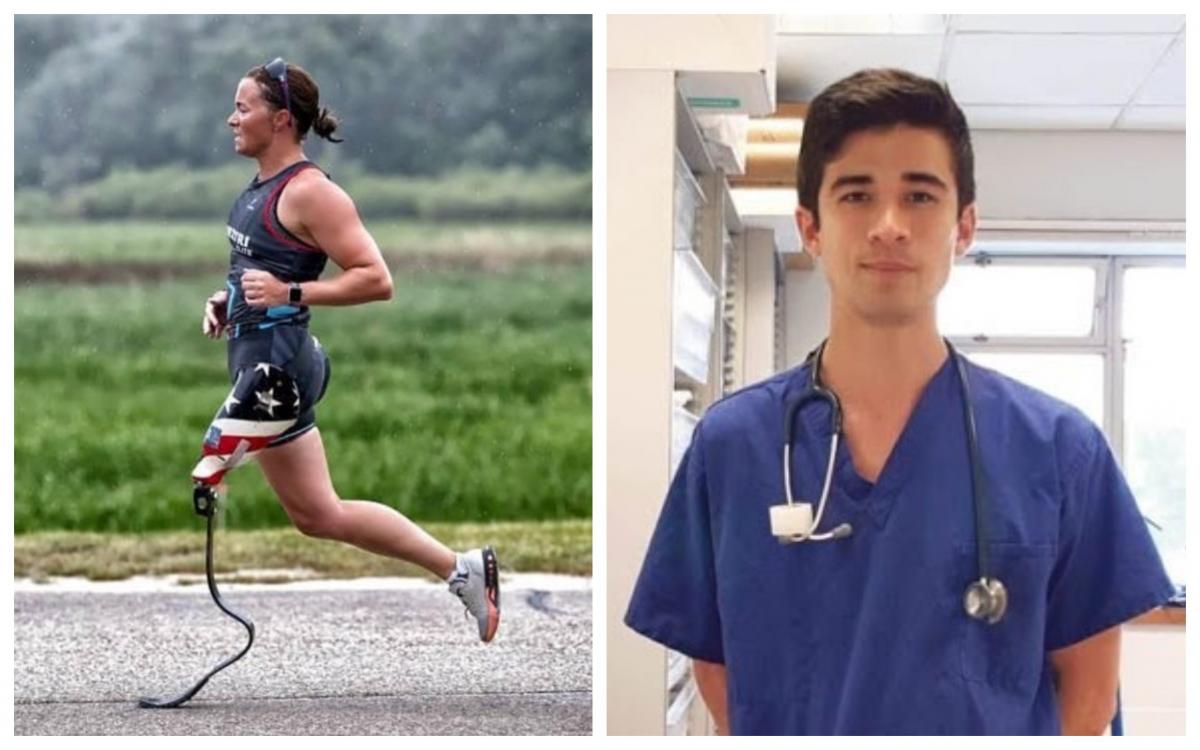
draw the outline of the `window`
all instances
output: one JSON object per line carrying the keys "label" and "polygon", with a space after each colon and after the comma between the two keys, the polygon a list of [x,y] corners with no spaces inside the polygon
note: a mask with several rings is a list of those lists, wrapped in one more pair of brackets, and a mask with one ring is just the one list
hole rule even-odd
{"label": "window", "polygon": [[982,365],[996,369],[1074,405],[1105,430],[1170,573],[1179,583],[1185,580],[1184,471],[1185,423],[1180,394],[1185,393],[1185,369],[1179,359],[1179,342],[1188,340],[1180,307],[1185,298],[1183,258],[1113,257],[1057,257],[979,256],[958,263],[939,301],[939,327],[965,352]]}
{"label": "window", "polygon": [[1080,409],[1097,425],[1104,425],[1104,364],[1102,356],[1095,354],[1015,353],[981,351],[973,354],[972,359],[982,365],[995,369],[1073,405]]}
{"label": "window", "polygon": [[[981,265],[972,263],[954,268],[953,280],[939,300],[941,329],[949,336],[1074,336],[1078,337],[1091,335],[1094,325],[1093,304],[1102,275],[1097,267],[1044,263],[1033,266]],[[1058,303],[1052,306],[1042,305],[1041,301],[1052,299]]]}
{"label": "window", "polygon": [[1125,404],[1123,430],[1123,468],[1144,514],[1158,526],[1152,528],[1165,562],[1176,581],[1184,578],[1185,519],[1184,456],[1186,430],[1182,394],[1187,393],[1186,369],[1179,360],[1179,345],[1190,338],[1180,307],[1185,295],[1183,266],[1129,266],[1124,269],[1121,314],[1121,339],[1124,346],[1123,400]]}

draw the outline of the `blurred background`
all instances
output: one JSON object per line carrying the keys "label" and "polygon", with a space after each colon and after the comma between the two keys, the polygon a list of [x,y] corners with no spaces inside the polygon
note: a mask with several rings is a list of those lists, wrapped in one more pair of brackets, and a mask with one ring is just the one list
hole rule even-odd
{"label": "blurred background", "polygon": [[[255,174],[255,162],[236,156],[226,122],[238,81],[249,68],[279,56],[307,70],[320,86],[321,104],[342,118],[341,145],[309,138],[304,150],[352,196],[393,271],[397,291],[391,303],[315,311],[311,327],[333,358],[333,381],[318,411],[335,485],[342,496],[381,499],[451,540],[482,523],[531,545],[506,560],[518,567],[590,573],[591,455],[591,19],[587,16],[308,17],[304,16],[16,16],[15,293],[15,522],[18,575],[85,574],[100,578],[188,568],[199,562],[189,478],[204,430],[228,390],[224,346],[199,335],[203,299],[221,286],[229,251],[223,224],[233,200]],[[231,472],[227,522],[235,529],[281,529],[289,522],[255,468]],[[123,534],[185,529],[186,561],[165,547],[137,562],[87,563],[96,550],[115,549]]]}

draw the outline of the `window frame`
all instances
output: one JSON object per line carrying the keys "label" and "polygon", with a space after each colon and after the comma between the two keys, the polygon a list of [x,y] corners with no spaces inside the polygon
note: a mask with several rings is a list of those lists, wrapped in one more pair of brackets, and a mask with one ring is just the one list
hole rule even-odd
{"label": "window frame", "polygon": [[[1095,273],[1091,332],[1083,336],[990,336],[983,334],[949,336],[950,341],[960,350],[967,354],[974,353],[1100,355],[1102,363],[1102,379],[1103,429],[1114,449],[1120,445],[1118,423],[1121,406],[1113,397],[1119,383],[1113,368],[1114,359],[1112,349],[1118,318],[1114,318],[1113,303],[1118,292],[1115,288],[1113,257],[1085,257],[1008,254],[1001,256],[980,253],[968,255],[955,265],[1034,267],[1091,267]],[[1124,454],[1118,451],[1118,461]]]}
{"label": "window frame", "polygon": [[966,334],[949,337],[956,343],[961,342],[963,350],[969,345],[978,345],[982,349],[1001,347],[1008,353],[1018,349],[1040,352],[1052,347],[1067,353],[1092,352],[1101,351],[1106,344],[1106,334],[1108,326],[1106,299],[1108,294],[1108,288],[1111,266],[1104,258],[1006,254],[1001,256],[984,253],[973,253],[956,262],[955,266],[996,266],[1092,268],[1095,273],[1093,296],[1092,328],[1090,334],[1083,336],[1048,335],[1012,336],[990,336],[984,333]]}
{"label": "window frame", "polygon": [[1121,329],[1125,300],[1125,272],[1132,268],[1161,267],[1186,268],[1185,257],[1181,255],[1098,254],[1094,255],[1003,254],[973,253],[957,261],[955,265],[1008,265],[1025,267],[1043,265],[1090,266],[1097,269],[1097,281],[1093,305],[1093,330],[1091,336],[1012,336],[960,335],[947,337],[963,353],[1074,354],[1098,354],[1102,357],[1104,418],[1101,426],[1122,469],[1125,465],[1125,382],[1126,340]]}

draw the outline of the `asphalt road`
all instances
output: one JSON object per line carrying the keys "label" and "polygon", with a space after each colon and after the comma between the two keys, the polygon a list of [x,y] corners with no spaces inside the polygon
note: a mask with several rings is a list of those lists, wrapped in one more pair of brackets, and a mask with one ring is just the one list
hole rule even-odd
{"label": "asphalt road", "polygon": [[15,595],[15,731],[16,735],[177,734],[239,735],[244,734],[587,734],[591,732],[592,638],[590,580],[517,576],[502,580],[502,622],[495,641],[482,645],[458,602],[441,587],[383,578],[339,587],[329,584],[221,587],[225,600],[256,623],[256,642],[247,656],[215,677],[184,709],[139,710],[137,697],[176,695],[245,643],[245,629],[218,611],[203,585],[184,589],[165,583],[118,586],[40,586],[19,582]]}

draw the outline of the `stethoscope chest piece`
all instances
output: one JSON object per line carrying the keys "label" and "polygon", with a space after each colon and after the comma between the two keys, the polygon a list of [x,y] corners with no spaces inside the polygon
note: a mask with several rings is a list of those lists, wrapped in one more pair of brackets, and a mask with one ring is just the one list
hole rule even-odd
{"label": "stethoscope chest piece", "polygon": [[985,622],[989,624],[996,624],[1002,619],[1007,609],[1008,598],[1006,589],[1002,582],[995,578],[985,577],[971,583],[965,591],[963,600],[965,612],[971,617]]}

